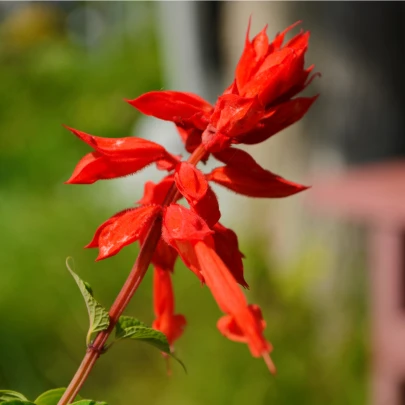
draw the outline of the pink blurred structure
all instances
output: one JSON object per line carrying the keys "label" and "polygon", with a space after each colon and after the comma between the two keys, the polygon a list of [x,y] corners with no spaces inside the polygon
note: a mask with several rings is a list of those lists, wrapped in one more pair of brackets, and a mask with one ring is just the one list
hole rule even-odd
{"label": "pink blurred structure", "polygon": [[368,263],[370,275],[370,298],[372,325],[372,342],[373,348],[372,367],[371,404],[376,405],[405,405],[405,161],[369,165],[358,169],[350,170],[341,176],[320,182],[312,188],[311,202],[318,210],[352,220],[360,221],[368,226]]}

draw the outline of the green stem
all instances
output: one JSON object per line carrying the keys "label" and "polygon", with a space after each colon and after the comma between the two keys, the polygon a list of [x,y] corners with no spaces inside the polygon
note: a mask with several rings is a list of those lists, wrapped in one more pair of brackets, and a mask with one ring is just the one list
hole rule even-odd
{"label": "green stem", "polygon": [[[155,219],[143,244],[136,260],[127,279],[112,306],[109,312],[110,322],[108,329],[99,332],[91,346],[88,347],[85,355],[79,367],[64,394],[57,405],[66,405],[72,402],[79,392],[90,373],[101,353],[110,335],[113,331],[117,322],[139,286],[146,273],[161,235],[161,230],[162,218],[159,214]],[[207,152],[201,144],[189,158],[188,162],[196,165]],[[177,199],[178,193],[176,186],[174,184],[169,191],[163,204],[164,206],[168,205]]]}

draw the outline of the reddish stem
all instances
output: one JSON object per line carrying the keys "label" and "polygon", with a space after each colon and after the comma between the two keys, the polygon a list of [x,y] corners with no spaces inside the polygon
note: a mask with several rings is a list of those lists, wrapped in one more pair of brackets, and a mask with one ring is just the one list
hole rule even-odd
{"label": "reddish stem", "polygon": [[[88,347],[85,355],[77,371],[59,402],[58,405],[65,405],[71,403],[77,395],[87,378],[100,355],[110,335],[113,331],[117,322],[139,286],[146,273],[161,235],[161,225],[162,219],[160,214],[155,219],[141,248],[138,256],[127,279],[112,306],[109,312],[110,322],[108,329],[99,332],[91,346]],[[196,165],[206,153],[205,149],[201,144],[189,158],[188,162]],[[177,199],[178,190],[174,184],[169,191],[163,204],[164,206],[168,205]]]}

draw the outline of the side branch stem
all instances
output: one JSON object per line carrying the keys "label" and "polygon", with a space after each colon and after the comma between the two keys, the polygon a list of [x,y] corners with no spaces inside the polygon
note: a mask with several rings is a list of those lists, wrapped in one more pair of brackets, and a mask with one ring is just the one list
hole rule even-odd
{"label": "side branch stem", "polygon": [[[73,402],[87,378],[100,355],[110,335],[113,331],[117,322],[139,286],[146,273],[161,235],[162,216],[159,214],[155,219],[141,248],[138,256],[127,279],[113,304],[109,312],[110,322],[108,329],[99,332],[91,346],[88,347],[85,355],[79,367],[64,394],[57,405],[66,405]],[[188,162],[196,165],[207,152],[201,144],[189,158]],[[177,199],[178,191],[174,184],[167,195],[163,204],[164,206],[168,205]]]}

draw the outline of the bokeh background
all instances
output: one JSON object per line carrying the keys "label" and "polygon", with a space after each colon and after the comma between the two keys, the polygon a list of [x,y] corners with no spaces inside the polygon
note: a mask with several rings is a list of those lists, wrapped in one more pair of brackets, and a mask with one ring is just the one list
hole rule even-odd
{"label": "bokeh background", "polygon": [[[299,183],[316,184],[317,174],[330,175],[341,173],[352,166],[404,156],[404,64],[403,7],[402,3],[296,2],[0,2],[0,323],[0,388],[14,389],[34,398],[42,391],[67,385],[84,355],[87,315],[78,289],[65,268],[66,256],[73,256],[77,273],[92,285],[97,299],[108,306],[112,303],[138,252],[135,246],[126,247],[118,256],[95,264],[96,250],[84,250],[98,225],[119,210],[132,205],[142,196],[144,179],[159,179],[159,172],[149,169],[128,178],[86,186],[63,185],[77,162],[89,149],[60,125],[66,124],[98,136],[115,137],[138,135],[162,143],[175,154],[181,151],[179,138],[171,124],[143,117],[122,99],[133,98],[148,90],[167,89],[194,91],[212,102],[232,80],[234,67],[242,50],[248,19],[251,14],[253,35],[267,23],[270,38],[297,20],[304,19],[303,27],[312,31],[307,61],[323,74],[307,89],[309,94],[321,93],[321,97],[302,121],[258,147],[248,148],[263,166]],[[230,342],[219,334],[215,326],[220,313],[207,288],[203,288],[192,273],[179,264],[174,277],[177,310],[188,318],[187,331],[176,346],[178,355],[188,367],[188,376],[174,363],[172,377],[167,377],[164,361],[155,349],[133,342],[120,343],[100,359],[82,391],[83,396],[106,401],[111,405],[143,403],[163,405],[244,404],[357,405],[370,403],[371,332],[369,280],[367,263],[366,228],[317,212],[310,200],[312,191],[285,200],[253,201],[218,189],[224,224],[236,230],[245,259],[246,278],[252,288],[247,293],[249,300],[261,305],[267,324],[266,335],[275,346],[273,357],[279,371],[277,377],[271,377],[262,361],[251,358],[246,346]],[[151,278],[149,273],[126,312],[150,324],[153,320]]]}

